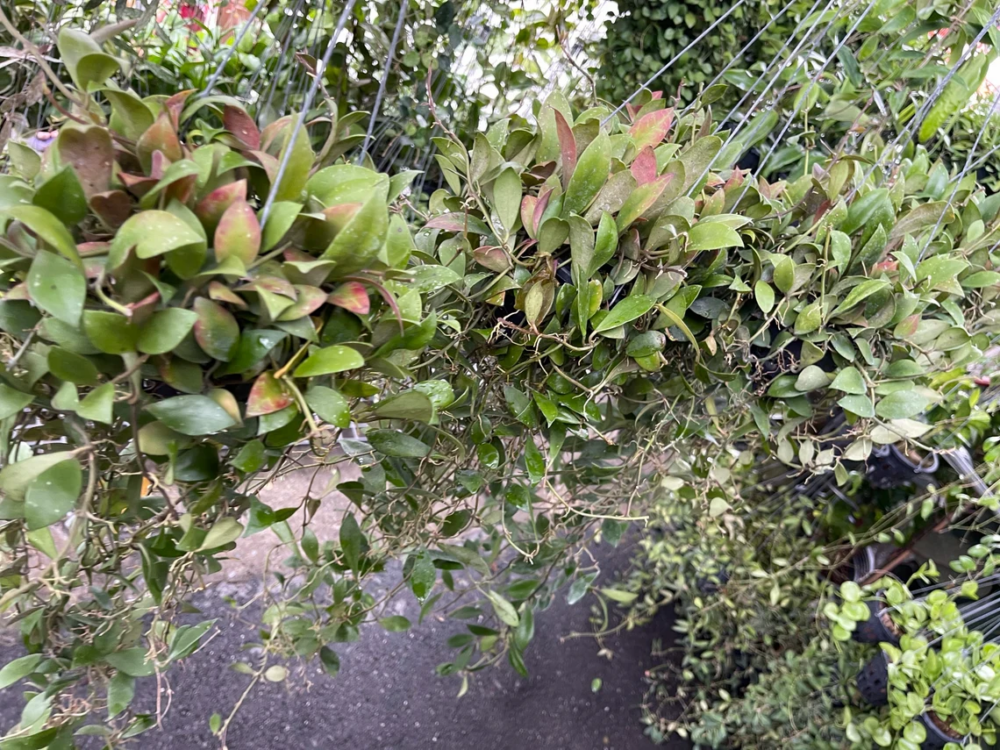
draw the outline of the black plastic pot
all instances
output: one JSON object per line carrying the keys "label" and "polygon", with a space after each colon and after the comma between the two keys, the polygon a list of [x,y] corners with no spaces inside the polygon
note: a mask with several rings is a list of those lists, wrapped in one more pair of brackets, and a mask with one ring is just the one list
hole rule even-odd
{"label": "black plastic pot", "polygon": [[857,686],[862,697],[869,704],[876,707],[888,705],[888,658],[884,651],[879,651],[860,671],[857,678]]}
{"label": "black plastic pot", "polygon": [[859,583],[868,577],[876,568],[876,554],[874,546],[867,546],[858,550],[851,559],[852,576],[852,580]]}
{"label": "black plastic pot", "polygon": [[937,455],[932,453],[924,457],[920,463],[916,463],[894,445],[876,447],[868,463],[868,481],[877,488],[886,489],[911,485],[918,481],[920,477],[933,474],[938,470],[940,463]]}
{"label": "black plastic pot", "polygon": [[928,711],[920,716],[921,722],[925,728],[927,737],[921,745],[922,750],[942,750],[949,743],[955,743],[960,745],[964,745],[965,741],[964,737],[955,738],[941,729],[941,728]]}
{"label": "black plastic pot", "polygon": [[890,629],[884,621],[882,616],[886,608],[886,603],[879,601],[867,601],[870,614],[869,618],[863,622],[859,622],[852,635],[853,640],[863,643],[888,643],[898,647],[900,641],[899,634]]}
{"label": "black plastic pot", "polygon": [[707,595],[716,593],[724,584],[728,582],[730,575],[728,570],[724,565],[715,572],[706,576],[697,578],[695,582],[696,588],[703,594]]}

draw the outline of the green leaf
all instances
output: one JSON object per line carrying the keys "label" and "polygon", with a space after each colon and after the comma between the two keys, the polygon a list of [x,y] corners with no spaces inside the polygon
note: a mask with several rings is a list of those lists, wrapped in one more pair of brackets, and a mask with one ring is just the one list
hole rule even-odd
{"label": "green leaf", "polygon": [[380,619],[379,624],[388,632],[403,632],[409,629],[411,625],[410,621],[405,617],[396,615]]}
{"label": "green leaf", "polygon": [[525,443],[525,463],[528,470],[530,481],[534,484],[538,484],[545,475],[546,467],[546,463],[544,457],[533,439],[529,436]]}
{"label": "green leaf", "polygon": [[393,430],[385,429],[376,429],[367,431],[366,436],[372,447],[387,456],[406,458],[421,458],[427,456],[431,449],[427,444],[407,434]]}
{"label": "green leaf", "polygon": [[839,372],[829,387],[849,394],[862,395],[867,394],[867,389],[860,373],[855,367],[846,367]]}
{"label": "green leaf", "polygon": [[774,284],[782,293],[787,295],[794,285],[795,277],[795,263],[789,256],[780,256],[774,263],[773,278]]}
{"label": "green leaf", "polygon": [[766,315],[770,313],[774,306],[775,299],[775,295],[773,290],[767,282],[760,280],[755,283],[754,288],[755,299],[762,312]]}
{"label": "green leaf", "polygon": [[654,302],[651,298],[644,295],[633,295],[619,302],[598,324],[595,328],[595,332],[599,333],[613,329],[635,320],[645,314],[654,306]]}
{"label": "green leaf", "polygon": [[591,261],[587,273],[587,279],[591,278],[598,270],[614,257],[618,247],[618,235],[614,218],[605,210],[601,215]]}
{"label": "green leaf", "polygon": [[146,259],[169,253],[184,251],[204,251],[207,244],[204,238],[183,220],[169,211],[157,210],[147,210],[130,217],[118,230],[112,242],[108,257],[108,266],[112,269],[118,268],[125,260],[130,250],[135,249],[137,258]]}
{"label": "green leaf", "polygon": [[171,307],[154,313],[141,329],[137,343],[138,351],[147,354],[163,354],[173,351],[185,338],[192,329],[199,316],[196,312],[175,307]]}
{"label": "green leaf", "polygon": [[489,590],[485,592],[487,597],[490,601],[499,620],[510,627],[517,627],[521,621],[517,611],[511,603],[497,592]]}
{"label": "green leaf", "polygon": [[611,148],[609,136],[602,129],[579,157],[575,168],[568,184],[563,201],[562,215],[567,217],[574,214],[582,215],[593,201],[607,180],[610,173],[611,159]]}
{"label": "green leaf", "polygon": [[203,395],[190,395],[170,398],[147,406],[146,410],[170,428],[184,435],[195,436],[214,434],[233,426],[237,423],[227,412],[212,399]]}
{"label": "green leaf", "polygon": [[245,527],[232,517],[224,517],[215,523],[205,536],[203,541],[198,550],[203,551],[210,550],[230,544],[240,537]]}
{"label": "green leaf", "polygon": [[107,654],[103,660],[116,669],[132,677],[144,677],[152,675],[155,671],[155,665],[146,659],[147,653],[145,649],[138,647]]}
{"label": "green leaf", "polygon": [[140,330],[126,317],[117,313],[101,310],[88,310],[83,313],[83,329],[89,341],[100,351],[107,354],[121,355],[135,350]]}
{"label": "green leaf", "polygon": [[101,84],[120,70],[120,64],[115,58],[103,52],[100,45],[86,33],[64,25],[57,38],[57,45],[63,62],[76,86],[84,92],[88,91],[90,84]]}
{"label": "green leaf", "polygon": [[334,345],[316,351],[302,363],[298,367],[294,373],[295,377],[311,377],[337,373],[359,368],[364,365],[364,358],[356,349],[342,345]]}
{"label": "green leaf", "polygon": [[2,213],[24,224],[27,228],[77,267],[83,269],[75,241],[63,223],[50,212],[38,206],[19,205],[4,209]]}
{"label": "green leaf", "polygon": [[823,321],[823,309],[822,300],[817,300],[802,309],[796,317],[793,331],[797,335],[802,335],[810,333],[818,329],[821,325]]}
{"label": "green leaf", "polygon": [[314,156],[310,143],[310,139],[305,127],[299,127],[293,144],[291,135],[292,129],[297,121],[297,117],[293,117],[290,126],[286,126],[288,133],[278,159],[279,165],[284,159],[291,146],[286,168],[280,182],[271,188],[275,201],[295,201],[299,199],[309,177],[309,173],[313,166]]}
{"label": "green leaf", "polygon": [[920,414],[931,404],[931,400],[917,392],[911,391],[896,391],[882,398],[875,407],[876,414],[884,419],[907,419]]}
{"label": "green leaf", "polygon": [[348,513],[344,516],[339,533],[340,545],[347,563],[351,570],[357,572],[362,554],[367,544],[365,537],[353,514]]}
{"label": "green leaf", "polygon": [[418,600],[424,600],[430,592],[435,584],[437,573],[429,554],[425,550],[420,552],[413,558],[414,562],[410,572],[409,583],[411,589]]}
{"label": "green leaf", "polygon": [[21,679],[32,673],[42,658],[42,654],[30,654],[25,656],[15,659],[7,663],[0,671],[0,690],[4,689],[15,683]]}
{"label": "green leaf", "polygon": [[34,530],[50,526],[63,518],[73,509],[81,491],[82,483],[82,472],[77,459],[69,459],[56,464],[42,472],[28,485],[25,500],[24,515],[29,530]]}
{"label": "green leaf", "polygon": [[79,180],[72,168],[67,166],[58,173],[49,179],[37,189],[32,199],[33,204],[49,211],[66,225],[73,226],[83,220],[88,214],[87,200]]}
{"label": "green leaf", "polygon": [[810,365],[803,369],[796,379],[795,386],[796,390],[805,393],[828,385],[830,381],[829,375],[819,367],[815,365]]}
{"label": "green leaf", "polygon": [[86,296],[86,280],[82,271],[72,262],[51,252],[41,251],[34,258],[28,274],[27,283],[30,296],[37,306],[54,317],[74,327],[79,325]]}
{"label": "green leaf", "polygon": [[853,288],[841,304],[836,307],[831,315],[835,316],[850,309],[871,295],[884,289],[889,286],[889,282],[881,279],[870,279],[859,284]]}
{"label": "green leaf", "polygon": [[351,422],[351,415],[348,401],[340,392],[326,386],[313,386],[306,392],[305,397],[308,405],[322,420],[341,429],[347,428]]}
{"label": "green leaf", "polygon": [[111,425],[113,421],[114,384],[109,382],[94,389],[83,398],[76,407],[77,414],[83,418]]}
{"label": "green leaf", "polygon": [[214,359],[225,362],[230,361],[236,352],[240,337],[239,325],[232,313],[220,305],[204,297],[198,297],[194,303],[194,312],[197,316],[193,328],[196,341],[202,350]]}
{"label": "green leaf", "polygon": [[401,419],[429,423],[433,421],[435,414],[435,407],[428,396],[415,390],[413,390],[391,396],[376,404],[373,410],[376,417],[383,419]]}
{"label": "green leaf", "polygon": [[336,264],[334,271],[335,276],[342,276],[368,267],[377,257],[386,239],[389,225],[389,219],[385,196],[376,190],[354,215],[346,226],[338,232],[320,258],[324,260],[333,260]]}
{"label": "green leaf", "polygon": [[493,204],[503,226],[509,234],[513,230],[519,215],[522,191],[521,176],[512,168],[508,167],[502,171],[493,183]]}
{"label": "green leaf", "polygon": [[838,403],[843,409],[863,418],[873,418],[875,415],[875,411],[869,396],[863,395],[848,395],[841,398]]}
{"label": "green leaf", "polygon": [[130,704],[134,696],[134,689],[135,679],[120,671],[109,681],[107,698],[109,719],[113,718],[124,711]]}
{"label": "green leaf", "polygon": [[19,391],[4,384],[0,383],[0,420],[6,419],[20,412],[31,403],[34,399],[33,395]]}
{"label": "green leaf", "polygon": [[327,646],[323,646],[320,650],[319,655],[320,661],[328,676],[332,677],[336,677],[340,669],[340,663],[339,656],[331,649]]}
{"label": "green leaf", "polygon": [[4,491],[9,498],[17,502],[24,501],[27,489],[34,479],[49,468],[72,458],[69,453],[61,451],[31,457],[5,466],[0,472],[0,490]]}
{"label": "green leaf", "polygon": [[734,247],[743,247],[744,243],[737,232],[733,229],[720,222],[701,221],[694,225],[688,232],[689,240],[687,249],[691,251],[703,251]]}

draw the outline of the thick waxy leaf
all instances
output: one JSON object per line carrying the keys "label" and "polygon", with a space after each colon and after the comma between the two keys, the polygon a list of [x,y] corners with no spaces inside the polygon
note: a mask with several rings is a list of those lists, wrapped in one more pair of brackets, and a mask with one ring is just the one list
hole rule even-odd
{"label": "thick waxy leaf", "polygon": [[881,279],[870,279],[859,284],[852,289],[842,303],[835,308],[832,314],[835,316],[850,309],[865,299],[887,287],[890,283]]}
{"label": "thick waxy leaf", "polygon": [[58,347],[52,347],[48,354],[48,366],[51,373],[60,380],[79,385],[96,385],[98,381],[98,371],[95,365],[87,358]]}
{"label": "thick waxy leaf", "polygon": [[110,190],[114,158],[114,149],[110,132],[106,128],[94,126],[89,128],[63,127],[60,131],[56,144],[62,161],[71,166],[87,199]]}
{"label": "thick waxy leaf", "polygon": [[273,372],[265,372],[260,375],[254,383],[247,402],[246,414],[248,418],[272,413],[285,408],[292,404],[294,400],[284,383],[276,379]]}
{"label": "thick waxy leaf", "polygon": [[242,108],[227,104],[223,110],[223,123],[227,131],[237,138],[243,146],[251,150],[259,150],[261,138],[260,133],[252,117]]}
{"label": "thick waxy leaf", "polygon": [[367,439],[376,450],[388,456],[406,458],[421,458],[427,456],[431,449],[427,444],[407,434],[393,430],[385,429],[369,430],[366,434]]}
{"label": "thick waxy leaf", "polygon": [[370,301],[366,287],[361,282],[349,281],[341,285],[330,294],[328,300],[332,304],[359,315],[369,314],[370,306]]}
{"label": "thick waxy leaf", "polygon": [[286,332],[263,329],[261,330],[246,330],[242,332],[234,354],[227,364],[221,368],[220,374],[227,374],[242,373],[249,370],[262,361],[265,356],[276,346],[289,336]]}
{"label": "thick waxy leaf", "polygon": [[774,306],[775,298],[775,294],[771,286],[766,282],[761,280],[756,282],[754,288],[755,299],[762,312],[766,315],[770,313]]}
{"label": "thick waxy leaf", "polygon": [[924,411],[931,403],[930,399],[915,391],[897,391],[889,394],[881,399],[875,407],[876,414],[885,419],[907,419],[918,415]]}
{"label": "thick waxy leaf", "polygon": [[77,414],[83,418],[110,425],[113,421],[113,408],[115,392],[113,383],[106,383],[91,391],[81,400],[76,408]]}
{"label": "thick waxy leaf", "polygon": [[146,410],[169,428],[184,435],[195,436],[214,434],[233,426],[236,422],[229,413],[208,396],[198,395],[189,395],[167,399],[147,406]]}
{"label": "thick waxy leaf", "polygon": [[311,377],[342,372],[363,367],[365,358],[355,349],[342,345],[333,345],[316,351],[297,367],[294,377]]}
{"label": "thick waxy leaf", "polygon": [[331,388],[323,386],[315,386],[306,391],[305,398],[310,408],[324,421],[341,429],[347,428],[351,422],[351,415],[347,399],[339,392]]}
{"label": "thick waxy leaf", "polygon": [[63,256],[78,266],[82,266],[76,244],[72,236],[60,220],[50,212],[38,206],[18,205],[4,209],[3,213],[25,225],[29,230]]}
{"label": "thick waxy leaf", "polygon": [[651,147],[646,147],[638,153],[630,166],[630,171],[636,181],[637,185],[643,185],[654,181],[658,175],[657,162],[655,154]]}
{"label": "thick waxy leaf", "polygon": [[112,112],[112,126],[119,130],[126,137],[132,140],[136,140],[154,123],[154,115],[147,105],[140,99],[132,93],[112,88],[102,88],[101,93],[111,102]]}
{"label": "thick waxy leaf", "polygon": [[564,217],[574,214],[583,215],[607,181],[610,170],[611,155],[610,137],[602,130],[587,147],[580,156],[567,186],[562,210]]}
{"label": "thick waxy leaf", "polygon": [[294,321],[311,314],[322,306],[327,300],[327,294],[318,287],[306,285],[295,285],[295,289],[298,295],[297,301],[281,312],[277,319],[279,321]]}
{"label": "thick waxy leaf", "polygon": [[16,502],[24,501],[26,492],[31,482],[43,472],[59,463],[72,459],[69,453],[61,451],[34,456],[5,466],[0,472],[0,490],[4,491],[8,497]]}
{"label": "thick waxy leaf", "polygon": [[261,230],[255,213],[250,205],[244,200],[236,199],[226,210],[221,217],[214,234],[214,250],[217,261],[221,262],[231,255],[238,258],[248,267],[257,257],[261,243]]}
{"label": "thick waxy leaf", "polygon": [[87,200],[79,181],[76,175],[71,168],[67,167],[38,187],[32,200],[34,204],[49,211],[65,224],[72,226],[81,221],[88,213]]}
{"label": "thick waxy leaf", "polygon": [[839,372],[829,387],[849,394],[860,395],[867,394],[867,389],[860,373],[855,367],[846,367]]}
{"label": "thick waxy leaf", "polygon": [[216,188],[197,204],[194,212],[203,223],[207,232],[213,233],[225,212],[233,203],[246,200],[247,190],[246,180],[239,180]]}
{"label": "thick waxy leaf", "polygon": [[[301,126],[292,144],[292,137],[286,137],[279,159],[279,163],[285,159],[287,151],[292,152],[288,156],[287,165],[280,183],[272,188],[276,201],[293,201],[298,200],[306,183],[313,164],[314,156],[310,143],[309,135],[305,128]],[[292,131],[291,126],[286,129],[289,135]]]}
{"label": "thick waxy leaf", "polygon": [[640,317],[652,309],[655,301],[644,295],[635,295],[626,298],[618,303],[600,322],[595,328],[595,332],[599,333],[619,327]]}
{"label": "thick waxy leaf", "polygon": [[138,258],[145,259],[189,248],[205,248],[205,239],[182,219],[170,212],[157,210],[147,210],[133,216],[121,226],[112,242],[108,260],[110,268],[116,268],[124,262],[130,250],[134,248]]}
{"label": "thick waxy leaf", "polygon": [[566,118],[561,111],[556,108],[553,112],[560,152],[563,175],[563,187],[565,188],[576,167],[577,159],[577,144],[572,128]]}
{"label": "thick waxy leaf", "polygon": [[0,383],[0,420],[8,418],[19,412],[32,402],[34,397],[30,394],[19,391],[4,384]]}
{"label": "thick waxy leaf", "polygon": [[79,324],[86,295],[86,280],[82,271],[72,262],[51,252],[41,251],[35,257],[29,270],[27,282],[28,290],[32,300],[38,307],[66,324],[75,327]]}
{"label": "thick waxy leaf", "polygon": [[204,297],[198,297],[194,303],[194,311],[197,316],[194,326],[194,334],[198,344],[205,353],[218,360],[228,362],[234,355],[240,336],[239,326],[235,318],[228,310]]}
{"label": "thick waxy leaf", "polygon": [[743,247],[743,242],[738,233],[733,229],[720,222],[713,222],[703,221],[694,225],[689,232],[689,238],[688,249],[692,251],[701,251],[719,249],[731,247]]}
{"label": "thick waxy leaf", "polygon": [[496,179],[493,186],[493,201],[496,211],[501,223],[508,233],[512,231],[517,221],[522,191],[522,185],[520,176],[513,168],[506,168]]}
{"label": "thick waxy leaf", "polygon": [[148,354],[163,354],[173,351],[185,338],[191,331],[198,318],[198,313],[191,311],[172,307],[154,313],[142,328],[138,339],[137,346],[139,351]]}
{"label": "thick waxy leaf", "polygon": [[139,329],[127,317],[112,312],[97,310],[87,310],[83,316],[83,327],[87,337],[97,349],[105,353],[118,355],[135,350],[139,335]]}
{"label": "thick waxy leaf", "polygon": [[74,457],[56,464],[39,474],[27,487],[24,512],[28,529],[33,530],[43,528],[57,522],[73,509],[82,487],[82,473],[79,463]]}
{"label": "thick waxy leaf", "polygon": [[142,135],[137,142],[137,153],[144,171],[148,174],[152,171],[155,152],[160,152],[162,156],[171,162],[177,161],[183,158],[183,150],[174,126],[168,113],[166,110],[160,112],[154,122]]}
{"label": "thick waxy leaf", "polygon": [[340,275],[348,274],[365,268],[377,258],[386,238],[389,222],[387,206],[382,196],[376,193],[355,214],[346,227],[339,232],[320,258],[324,260],[331,260],[336,263],[335,274]]}
{"label": "thick waxy leaf", "polygon": [[618,232],[622,232],[638,219],[650,208],[654,205],[669,184],[674,178],[673,174],[669,173],[663,175],[651,182],[636,188],[628,197],[623,204],[616,220]]}
{"label": "thick waxy leaf", "polygon": [[673,121],[674,113],[672,109],[664,109],[648,113],[635,122],[629,132],[636,150],[639,151],[648,146],[655,147],[662,142],[669,130]]}
{"label": "thick waxy leaf", "polygon": [[373,411],[377,417],[387,419],[399,419],[417,421],[428,423],[433,421],[435,414],[435,408],[430,398],[423,393],[414,390],[392,396],[376,404]]}
{"label": "thick waxy leaf", "polygon": [[87,91],[91,84],[102,84],[112,75],[118,71],[120,66],[117,60],[104,52],[98,43],[82,31],[65,26],[60,30],[57,40],[57,44],[62,61],[68,70],[73,81],[81,90]]}

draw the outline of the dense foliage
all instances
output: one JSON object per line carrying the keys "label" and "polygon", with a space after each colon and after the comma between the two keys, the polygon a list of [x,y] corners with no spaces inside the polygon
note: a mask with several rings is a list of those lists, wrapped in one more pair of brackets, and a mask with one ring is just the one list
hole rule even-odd
{"label": "dense foliage", "polygon": [[[430,109],[443,185],[417,210],[405,197],[415,173],[383,174],[354,150],[364,117],[327,98],[311,111],[275,118],[221,92],[168,89],[148,96],[128,85],[109,30],[89,35],[65,26],[57,43],[66,81],[48,80],[52,140],[9,142],[10,170],[0,178],[2,378],[0,394],[2,556],[0,607],[15,621],[30,654],[0,672],[4,687],[27,679],[27,708],[8,740],[67,744],[84,723],[113,746],[157,723],[129,708],[136,680],[161,673],[196,649],[213,624],[182,621],[185,599],[243,537],[270,530],[291,556],[266,602],[259,662],[240,667],[252,681],[285,679],[281,657],[318,658],[330,675],[339,669],[338,647],[374,625],[400,631],[413,625],[388,608],[393,595],[411,595],[468,626],[440,673],[468,676],[504,658],[521,673],[538,612],[564,584],[576,600],[597,582],[581,545],[619,539],[627,522],[653,516],[670,534],[646,542],[653,565],[628,587],[596,586],[601,597],[637,606],[638,616],[677,596],[694,654],[686,660],[699,743],[782,741],[808,714],[787,714],[799,669],[811,665],[830,678],[850,659],[816,616],[831,593],[829,578],[858,544],[915,532],[905,525],[970,503],[960,492],[942,493],[878,519],[846,541],[817,532],[831,523],[798,486],[812,475],[850,490],[876,446],[928,451],[952,438],[952,403],[996,331],[998,201],[918,147],[903,149],[880,138],[878,120],[859,120],[863,155],[846,139],[822,161],[777,181],[735,167],[780,121],[781,108],[763,112],[736,131],[720,130],[709,105],[725,92],[715,88],[683,112],[646,93],[619,115],[602,105],[579,112],[561,92],[464,139]],[[329,482],[352,501],[335,538],[319,539],[308,523],[321,501],[310,493],[297,508],[274,510],[256,496],[267,481],[291,471],[323,472],[356,466],[360,479]],[[848,75],[803,83],[789,119],[857,93]],[[934,13],[943,48],[961,50],[983,22]],[[838,746],[849,728],[822,724],[797,739],[802,747]],[[366,584],[395,560],[401,560],[401,585],[377,597]],[[934,55],[909,55],[931,83],[943,74]],[[900,9],[886,2],[872,20],[883,31]],[[729,700],[745,679],[759,679],[746,702]],[[907,95],[895,79],[882,83],[902,105]],[[774,491],[773,502],[756,504],[761,483]],[[51,530],[69,514],[73,521],[65,538]],[[224,737],[233,714],[213,727]]]}

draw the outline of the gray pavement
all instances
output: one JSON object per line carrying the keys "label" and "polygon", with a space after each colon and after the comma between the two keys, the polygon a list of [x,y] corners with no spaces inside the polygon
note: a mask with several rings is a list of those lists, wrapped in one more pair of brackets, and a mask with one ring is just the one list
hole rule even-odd
{"label": "gray pavement", "polygon": [[[521,678],[506,664],[476,675],[465,697],[457,698],[459,679],[437,677],[434,666],[449,659],[448,636],[462,629],[460,624],[430,620],[403,633],[386,633],[374,627],[363,631],[360,642],[338,646],[343,669],[336,678],[327,677],[314,663],[293,671],[285,682],[258,684],[245,702],[228,734],[228,750],[308,749],[395,750],[411,749],[474,750],[645,750],[655,746],[643,735],[639,707],[645,686],[642,673],[654,663],[649,651],[653,639],[672,640],[669,612],[646,628],[613,635],[603,641],[613,658],[598,655],[599,646],[592,637],[562,639],[571,632],[590,632],[588,600],[569,607],[562,598],[536,618],[536,635],[524,658],[531,677]],[[253,583],[220,583],[196,601],[206,617],[219,617],[219,633],[208,645],[169,674],[173,699],[160,731],[155,729],[136,738],[134,746],[143,750],[180,750],[220,747],[207,726],[212,712],[228,713],[250,680],[228,668],[237,659],[251,660],[244,647],[255,640],[254,624],[260,612],[249,608],[237,618],[222,596],[243,600],[253,594]],[[0,720],[5,729],[16,722],[23,704],[14,689],[0,693]],[[135,706],[141,710],[155,710],[155,682],[141,679]],[[602,581],[627,560],[628,552],[619,548],[608,561]],[[416,622],[416,602],[403,596],[400,612]],[[16,646],[0,647],[0,664],[16,654]],[[676,750],[690,746],[679,740],[664,747]],[[603,682],[599,692],[591,691],[595,677]]]}

